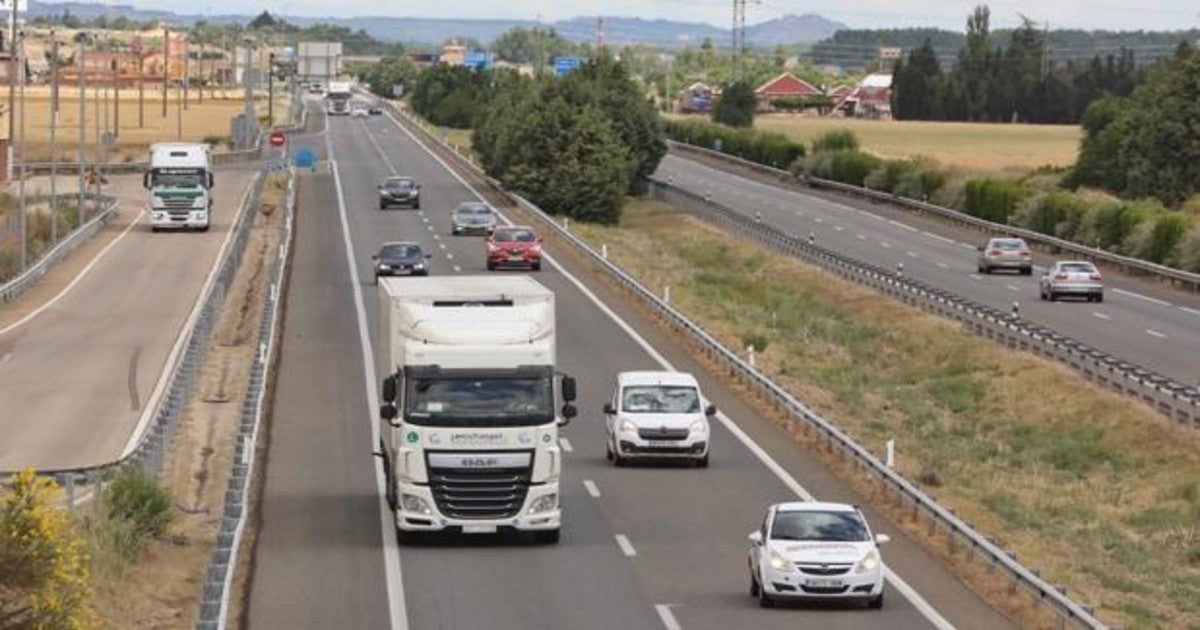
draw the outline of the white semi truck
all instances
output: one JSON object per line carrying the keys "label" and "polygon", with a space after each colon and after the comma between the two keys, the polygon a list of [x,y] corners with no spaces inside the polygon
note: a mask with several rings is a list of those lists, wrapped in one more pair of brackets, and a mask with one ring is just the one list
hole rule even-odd
{"label": "white semi truck", "polygon": [[401,539],[418,532],[442,531],[467,534],[528,531],[538,542],[557,543],[561,525],[559,480],[563,466],[557,431],[576,415],[574,378],[556,373],[554,293],[527,276],[459,276],[426,278],[380,278],[378,289],[380,312],[376,362],[382,376],[381,451],[389,501]]}
{"label": "white semi truck", "polygon": [[350,101],[353,95],[353,83],[348,81],[331,81],[328,86],[325,98],[326,106],[326,113],[329,115],[350,115]]}
{"label": "white semi truck", "polygon": [[211,190],[214,181],[210,160],[210,150],[208,144],[184,143],[157,143],[150,146],[150,166],[143,179],[144,187],[150,191],[150,210],[152,230],[169,229],[197,229],[205,231],[209,229],[212,204]]}

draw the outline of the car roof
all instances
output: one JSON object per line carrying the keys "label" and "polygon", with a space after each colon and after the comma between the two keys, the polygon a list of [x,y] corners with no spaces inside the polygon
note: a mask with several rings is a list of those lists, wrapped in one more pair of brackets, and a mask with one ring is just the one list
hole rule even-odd
{"label": "car roof", "polygon": [[621,386],[653,384],[660,385],[684,385],[699,386],[696,380],[690,373],[666,371],[629,371],[619,373],[617,380]]}
{"label": "car roof", "polygon": [[1092,267],[1096,267],[1093,263],[1089,261],[1073,260],[1068,260],[1064,261],[1057,261],[1055,266],[1074,265],[1086,265]]}
{"label": "car roof", "polygon": [[507,226],[501,226],[496,229],[499,230],[527,230],[533,232],[537,232],[532,227],[524,225],[509,225]]}
{"label": "car roof", "polygon": [[774,506],[777,512],[857,512],[857,508],[852,505],[841,503],[811,501],[813,502],[787,502],[779,503]]}
{"label": "car roof", "polygon": [[393,175],[386,178],[387,181],[415,181],[415,177],[411,176]]}
{"label": "car roof", "polygon": [[383,243],[380,247],[381,249],[389,247],[404,246],[412,246],[421,247],[420,243],[411,241],[397,241],[395,242],[387,242]]}

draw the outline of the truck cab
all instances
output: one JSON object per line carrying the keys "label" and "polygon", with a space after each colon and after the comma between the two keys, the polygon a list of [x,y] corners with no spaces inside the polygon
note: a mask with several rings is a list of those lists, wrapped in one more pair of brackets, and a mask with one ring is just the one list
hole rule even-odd
{"label": "truck cab", "polygon": [[401,539],[418,532],[444,531],[469,535],[525,531],[541,542],[557,543],[561,526],[559,483],[563,463],[557,433],[574,415],[575,379],[558,373],[555,364],[554,293],[527,277],[457,277],[379,279],[380,327],[376,359],[381,373],[381,452],[387,484],[387,497]]}
{"label": "truck cab", "polygon": [[208,231],[212,204],[211,189],[214,183],[208,144],[191,143],[158,143],[150,146],[150,166],[143,178],[143,185],[150,193],[150,213],[152,230],[171,229],[192,229]]}

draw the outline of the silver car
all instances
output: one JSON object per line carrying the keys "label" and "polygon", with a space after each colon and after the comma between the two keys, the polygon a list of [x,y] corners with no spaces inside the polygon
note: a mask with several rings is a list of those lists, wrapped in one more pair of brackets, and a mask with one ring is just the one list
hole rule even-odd
{"label": "silver car", "polygon": [[1025,241],[1020,238],[991,238],[987,244],[979,247],[980,253],[978,259],[977,266],[979,273],[989,274],[998,269],[1011,269],[1018,270],[1021,275],[1032,275],[1032,255]]}
{"label": "silver car", "polygon": [[1059,261],[1054,264],[1041,279],[1039,285],[1040,299],[1054,301],[1063,296],[1081,296],[1087,298],[1087,301],[1103,302],[1103,292],[1102,277],[1099,271],[1092,263],[1085,261]]}
{"label": "silver car", "polygon": [[479,202],[462,202],[451,212],[452,234],[456,235],[465,234],[478,234],[489,236],[494,232],[498,222],[496,214],[492,208],[485,203]]}

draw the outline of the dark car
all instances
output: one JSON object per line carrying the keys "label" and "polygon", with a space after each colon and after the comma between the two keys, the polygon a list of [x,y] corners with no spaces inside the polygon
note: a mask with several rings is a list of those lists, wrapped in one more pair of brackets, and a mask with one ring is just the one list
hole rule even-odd
{"label": "dark car", "polygon": [[390,242],[382,245],[379,253],[373,256],[374,264],[374,273],[377,283],[379,276],[416,275],[428,275],[429,260],[432,256],[423,252],[420,244],[413,242]]}
{"label": "dark car", "polygon": [[408,205],[415,209],[420,209],[420,184],[410,177],[394,177],[387,178],[378,188],[379,194],[379,209],[383,210],[393,205]]}
{"label": "dark car", "polygon": [[384,112],[381,107],[377,105],[373,105],[368,107],[368,113],[371,115],[380,115]]}
{"label": "dark car", "polygon": [[496,229],[492,236],[486,240],[487,256],[486,266],[489,271],[502,267],[524,267],[534,271],[540,271],[542,257],[541,246],[542,240],[532,228],[524,226],[504,226]]}
{"label": "dark car", "polygon": [[498,222],[496,212],[484,202],[462,202],[451,213],[452,234],[456,235],[477,233],[475,234],[490,235],[495,230]]}

